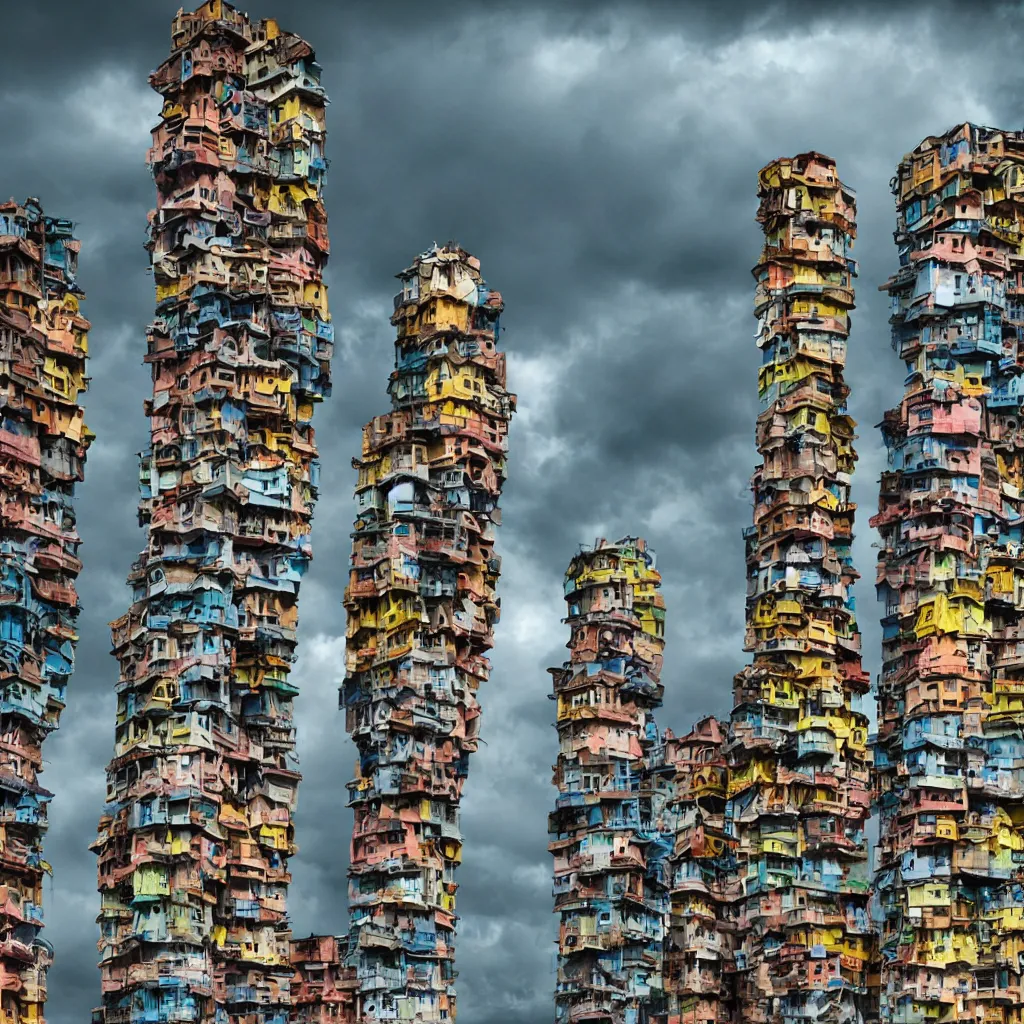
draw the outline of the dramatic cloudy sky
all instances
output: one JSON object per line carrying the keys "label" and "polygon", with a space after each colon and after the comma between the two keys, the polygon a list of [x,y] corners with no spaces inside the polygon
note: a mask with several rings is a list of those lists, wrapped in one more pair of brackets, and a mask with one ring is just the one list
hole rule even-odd
{"label": "dramatic cloudy sky", "polygon": [[[303,590],[298,715],[303,771],[292,905],[296,932],[343,930],[349,814],[342,805],[355,754],[336,709],[344,637],[343,596],[359,425],[386,407],[392,275],[433,242],[454,238],[481,258],[486,278],[505,295],[510,387],[519,394],[500,543],[505,569],[493,678],[483,694],[485,739],[466,789],[459,953],[461,1018],[469,1024],[544,1024],[551,1019],[553,935],[545,832],[556,744],[545,668],[563,658],[561,575],[578,542],[636,532],[648,537],[659,554],[669,612],[664,722],[682,730],[699,714],[728,710],[732,674],[742,665],[742,528],[748,521],[756,368],[749,269],[757,257],[756,169],[773,157],[814,148],[830,154],[859,196],[861,279],[851,349],[852,410],[861,425],[859,566],[866,578],[858,589],[868,667],[879,664],[870,515],[882,459],[873,426],[900,392],[902,369],[889,347],[885,296],[875,290],[893,268],[891,177],[899,157],[922,138],[964,120],[1020,128],[1019,14],[1010,5],[746,3],[375,0],[251,0],[252,16],[276,15],[316,46],[329,94],[331,177],[327,191],[334,251],[328,275],[338,339],[334,396],[318,411],[324,485],[314,528],[315,563]],[[61,732],[48,742],[45,783],[56,792],[47,847],[56,875],[47,888],[47,932],[59,952],[51,977],[51,1024],[80,1024],[96,1000],[94,859],[87,849],[103,798],[103,767],[111,752],[116,672],[105,623],[126,610],[125,572],[143,542],[135,522],[136,459],[146,434],[141,404],[150,387],[141,362],[153,294],[142,243],[152,190],[143,158],[159,106],[145,79],[167,52],[173,0],[51,0],[46,4],[2,1],[4,52],[0,65],[0,195],[41,197],[49,211],[75,219],[84,242],[81,273],[93,326],[88,422],[97,433],[80,499],[85,564],[79,659]]]}

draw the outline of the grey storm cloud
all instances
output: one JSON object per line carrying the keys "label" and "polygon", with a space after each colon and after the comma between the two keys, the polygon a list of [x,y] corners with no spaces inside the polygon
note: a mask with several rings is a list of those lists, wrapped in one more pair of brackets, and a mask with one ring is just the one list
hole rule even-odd
{"label": "grey storm cloud", "polygon": [[[749,269],[757,258],[756,170],[769,159],[814,148],[830,155],[859,196],[859,304],[850,345],[851,412],[861,424],[857,561],[866,665],[877,670],[879,646],[869,517],[884,456],[873,426],[900,395],[903,369],[889,348],[886,297],[876,289],[894,269],[892,174],[899,157],[923,138],[964,120],[1020,128],[1023,78],[1019,5],[853,0],[840,4],[574,0],[375,0],[253,0],[244,6],[253,17],[276,16],[315,45],[330,95],[328,206],[334,252],[327,272],[338,339],[334,396],[317,412],[324,481],[313,534],[315,562],[302,596],[297,711],[303,772],[292,902],[295,933],[344,930],[349,813],[343,802],[355,755],[335,706],[344,646],[343,592],[352,518],[350,458],[358,452],[361,423],[387,407],[392,276],[432,242],[456,239],[481,259],[487,281],[504,293],[510,388],[520,393],[499,544],[505,565],[492,679],[483,693],[485,741],[466,788],[459,952],[461,1016],[471,1024],[543,1024],[551,1018],[554,949],[546,829],[556,744],[545,667],[563,659],[561,575],[578,542],[641,532],[658,552],[668,607],[665,723],[680,731],[703,713],[729,709],[732,676],[742,665],[744,569],[740,530],[749,520],[757,367]],[[142,242],[153,190],[143,161],[160,105],[145,80],[169,46],[170,0],[55,0],[39,5],[3,0],[0,72],[0,194],[40,196],[49,211],[74,218],[84,243],[81,267],[93,329],[88,421],[97,434],[79,501],[84,560],[78,663],[61,731],[47,742],[46,786],[56,792],[46,850],[55,870],[46,908],[48,937],[57,945],[48,1016],[53,1024],[80,1024],[97,1000],[95,868],[87,848],[100,812],[113,736],[115,666],[105,624],[126,609],[125,573],[143,542],[135,520],[136,454],[146,442],[141,403],[151,387],[141,360],[153,298]]]}

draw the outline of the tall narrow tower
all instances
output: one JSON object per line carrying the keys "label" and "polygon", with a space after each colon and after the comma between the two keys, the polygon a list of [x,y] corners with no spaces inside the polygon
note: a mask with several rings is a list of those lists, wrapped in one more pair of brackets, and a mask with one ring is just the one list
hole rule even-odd
{"label": "tall narrow tower", "polygon": [[74,503],[75,483],[83,479],[85,455],[92,436],[85,426],[78,396],[86,389],[87,323],[78,309],[83,293],[75,281],[79,248],[69,221],[45,215],[36,199],[18,205],[13,201],[0,204],[0,367],[3,407],[0,413],[0,791],[0,1011],[5,1021],[44,1024],[47,970],[52,960],[53,948],[43,936],[43,876],[50,868],[41,855],[50,795],[40,784],[43,741],[58,725],[74,660],[78,600],[74,584],[81,567]]}
{"label": "tall narrow tower", "polygon": [[500,614],[496,588],[501,566],[494,545],[514,396],[506,391],[505,355],[497,350],[501,294],[487,289],[477,259],[451,243],[425,251],[401,275],[392,322],[397,328],[395,368],[388,386],[393,410],[364,426],[362,458],[352,463],[359,472],[350,582],[344,598],[348,617],[345,679],[341,693],[347,725],[359,751],[355,777],[348,785],[354,817],[350,873],[349,963],[358,967],[357,1021],[455,1019],[454,963],[456,870],[461,860],[460,798],[480,729],[477,689],[488,679],[493,626]]}
{"label": "tall narrow tower", "polygon": [[923,142],[902,160],[893,184],[898,210],[896,238],[900,268],[886,286],[892,299],[892,343],[908,369],[904,399],[882,423],[890,467],[882,474],[877,525],[881,539],[877,589],[883,604],[883,665],[878,685],[879,737],[876,754],[881,820],[876,882],[884,915],[882,946],[883,1019],[898,1024],[969,1019],[992,1024],[1020,1021],[1024,912],[1024,538],[1024,450],[1021,373],[1024,368],[1024,135],[964,124]]}
{"label": "tall narrow tower", "polygon": [[648,869],[652,846],[661,836],[652,817],[653,782],[647,754],[660,742],[652,713],[661,703],[663,688],[659,681],[664,649],[664,604],[654,554],[642,539],[630,537],[611,543],[601,540],[577,553],[566,571],[570,660],[552,670],[560,749],[552,780],[560,792],[549,823],[550,849],[554,857],[555,912],[560,915],[559,948],[555,1020],[561,1024],[582,1021],[605,1024],[647,1020],[664,1009],[662,970],[668,891]]}
{"label": "tall narrow tower", "polygon": [[666,940],[664,968],[668,1007],[667,1024],[728,1024],[733,1021],[735,1000],[734,915],[741,891],[736,869],[736,838],[727,831],[725,813],[728,792],[727,727],[712,716],[700,719],[686,736],[676,737],[666,730],[664,742],[664,763],[671,773],[672,784],[667,819],[673,834],[673,849],[670,858],[671,914]]}
{"label": "tall narrow tower", "polygon": [[295,651],[298,587],[310,560],[309,532],[319,473],[311,421],[315,404],[328,392],[332,334],[322,273],[328,250],[322,198],[325,95],[310,45],[267,20],[256,25],[221,0],[209,0],[195,14],[179,13],[172,27],[173,54],[150,78],[165,102],[149,156],[158,191],[148,242],[156,282],[157,314],[149,329],[147,361],[152,367],[153,397],[145,403],[152,439],[141,459],[140,522],[147,527],[147,546],[130,570],[133,604],[112,626],[114,652],[120,663],[114,758],[108,767],[108,803],[94,847],[98,853],[104,1016],[108,1024],[158,1019],[278,1024],[290,1001],[287,894],[297,784],[290,670]]}
{"label": "tall narrow tower", "polygon": [[743,1020],[812,1019],[821,1022],[858,1021],[869,1015],[868,977],[869,935],[865,824],[869,805],[866,718],[859,705],[869,683],[861,665],[851,586],[857,575],[851,564],[853,513],[849,483],[856,459],[843,375],[853,293],[854,195],[838,179],[833,161],[815,152],[773,162],[760,172],[758,219],[765,232],[765,248],[756,267],[760,411],[755,438],[763,461],[753,474],[754,524],[745,531],[748,571],[746,648],[754,660],[735,680],[728,813],[736,837],[743,894],[737,924],[738,1009]]}

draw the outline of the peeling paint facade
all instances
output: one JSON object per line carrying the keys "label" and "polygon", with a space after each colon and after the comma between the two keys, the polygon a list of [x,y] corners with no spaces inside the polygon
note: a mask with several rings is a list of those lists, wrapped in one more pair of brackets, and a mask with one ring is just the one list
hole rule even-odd
{"label": "peeling paint facade", "polygon": [[566,571],[570,659],[559,668],[551,669],[560,749],[552,780],[560,792],[549,820],[549,849],[553,856],[555,911],[560,918],[554,1019],[561,1024],[586,1021],[596,1024],[643,1024],[666,1008],[662,970],[669,906],[668,856],[672,839],[658,826],[653,765],[659,760],[648,755],[662,743],[652,713],[661,704],[665,614],[655,556],[642,539],[629,537],[610,543],[602,539],[578,552]]}
{"label": "peeling paint facade", "polygon": [[292,963],[286,902],[297,784],[290,671],[295,655],[298,591],[311,556],[309,532],[320,472],[311,421],[315,405],[329,392],[332,330],[322,274],[329,247],[322,197],[325,98],[312,49],[271,20],[255,24],[221,0],[210,0],[193,13],[179,12],[172,25],[172,54],[149,79],[165,101],[149,158],[158,193],[147,242],[156,284],[156,315],[147,333],[154,394],[145,404],[152,440],[140,463],[140,523],[148,527],[146,548],[131,568],[132,608],[112,625],[112,644],[120,665],[114,757],[107,769],[107,804],[97,839],[103,1005],[93,1016],[106,1024],[195,1020],[227,1024],[285,1024],[291,1004]]}
{"label": "peeling paint facade", "polygon": [[1022,618],[1024,487],[1019,384],[1024,354],[1024,259],[1021,255],[1024,184],[1024,135],[965,124],[923,142],[900,163],[894,182],[900,267],[885,287],[892,300],[892,343],[908,371],[904,399],[881,424],[890,462],[882,476],[876,525],[881,539],[877,581],[883,616],[883,665],[878,687],[879,733],[875,757],[881,818],[876,883],[884,916],[882,939],[882,1020],[907,1024],[971,1019],[988,1024],[1020,1021],[1024,912],[1021,864],[1024,860],[1024,739],[1024,675]]}
{"label": "peeling paint facade", "polygon": [[478,689],[488,680],[494,624],[500,615],[496,587],[501,567],[494,545],[514,398],[506,389],[505,355],[498,348],[502,297],[484,283],[478,259],[451,243],[425,251],[401,274],[392,323],[397,329],[395,365],[388,387],[393,409],[364,426],[362,456],[352,463],[359,472],[350,579],[344,598],[347,613],[346,674],[339,698],[359,756],[348,790],[355,817],[350,862],[348,963],[357,973],[356,1019],[431,1022],[455,1019],[456,874],[462,855],[460,797],[479,738]]}
{"label": "peeling paint facade", "polygon": [[75,582],[81,568],[74,502],[76,483],[83,480],[86,452],[93,438],[84,423],[79,397],[87,388],[88,322],[79,310],[83,293],[76,280],[80,243],[73,237],[71,221],[47,216],[36,199],[0,203],[0,368],[3,408],[0,414],[0,792],[0,1019],[11,1024],[45,1024],[46,981],[54,946],[43,936],[43,876],[51,871],[42,852],[50,793],[40,785],[43,740],[58,726],[74,664],[78,603]]}
{"label": "peeling paint facade", "polygon": [[736,677],[730,733],[727,822],[735,840],[742,895],[735,912],[737,1008],[740,1018],[755,1024],[859,1021],[872,1017],[868,864],[864,828],[869,812],[868,722],[860,703],[870,683],[862,668],[851,586],[857,576],[851,561],[853,514],[849,482],[856,458],[843,376],[856,266],[850,255],[855,233],[855,195],[838,180],[834,162],[818,153],[808,153],[768,164],[759,174],[759,216],[766,242],[755,273],[758,346],[762,354],[756,443],[763,461],[753,475],[754,523],[745,533],[748,574],[746,647],[754,661]]}

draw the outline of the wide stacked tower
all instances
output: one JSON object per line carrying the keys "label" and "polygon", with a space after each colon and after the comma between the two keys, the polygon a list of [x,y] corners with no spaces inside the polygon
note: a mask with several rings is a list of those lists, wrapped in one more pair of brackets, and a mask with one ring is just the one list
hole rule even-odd
{"label": "wide stacked tower", "polygon": [[130,571],[135,603],[112,627],[114,651],[120,662],[115,756],[108,768],[108,804],[97,838],[104,1007],[97,1016],[118,1023],[164,1019],[278,1024],[291,999],[287,909],[288,858],[294,851],[292,819],[297,784],[289,673],[294,658],[298,589],[311,555],[308,538],[319,473],[311,421],[315,404],[328,392],[332,336],[322,272],[327,256],[326,220],[321,199],[325,98],[311,47],[270,20],[255,24],[220,0],[209,0],[194,14],[179,13],[172,26],[173,54],[150,78],[165,104],[149,158],[159,193],[148,242],[156,282],[157,310],[147,341],[155,391],[146,405],[152,441],[141,459],[140,521],[148,527],[147,547]]}
{"label": "wide stacked tower", "polygon": [[0,773],[0,1010],[5,1021],[44,1024],[46,974],[54,951],[43,936],[43,875],[50,870],[41,853],[51,795],[39,784],[43,741],[58,725],[74,660],[78,600],[74,584],[81,567],[74,503],[75,482],[82,480],[86,453],[93,436],[85,426],[78,396],[86,390],[87,322],[78,309],[83,294],[76,281],[79,247],[69,221],[45,216],[37,200],[29,198],[22,206],[12,201],[0,204],[0,477]]}
{"label": "wide stacked tower", "polygon": [[341,694],[347,726],[360,752],[355,777],[348,785],[355,820],[351,852],[349,963],[358,967],[357,1020],[441,1021],[455,1018],[454,960],[456,869],[461,859],[460,797],[479,734],[478,688],[489,676],[489,650],[500,607],[495,590],[501,567],[494,545],[514,396],[506,391],[505,355],[497,350],[502,297],[485,284],[476,258],[452,243],[423,252],[399,277],[403,289],[395,296],[396,362],[388,387],[393,410],[364,426],[362,458],[352,462],[359,472],[350,582],[344,598],[348,614],[346,675]]}
{"label": "wide stacked tower", "polygon": [[908,368],[904,400],[882,423],[891,468],[882,475],[877,525],[882,540],[877,589],[885,607],[877,753],[881,829],[877,881],[883,911],[883,1018],[903,1024],[971,1019],[991,1024],[1021,1020],[1024,940],[1024,566],[1022,544],[1024,469],[1020,376],[1024,366],[1024,233],[1024,135],[965,124],[924,142],[902,160],[892,186],[897,199],[900,269],[885,286],[892,297],[892,343]]}
{"label": "wide stacked tower", "polygon": [[728,831],[725,819],[728,767],[725,752],[726,726],[711,716],[699,720],[689,734],[677,738],[667,729],[664,736],[664,761],[672,780],[666,820],[674,839],[670,860],[671,912],[664,966],[669,1013],[666,1024],[717,1024],[734,1020],[734,913],[741,889],[736,869],[736,839]]}
{"label": "wide stacked tower", "polygon": [[660,706],[663,688],[659,680],[664,648],[664,603],[653,551],[639,538],[627,537],[612,543],[602,540],[576,554],[565,574],[570,660],[552,672],[560,747],[553,780],[560,793],[549,820],[550,850],[553,854],[555,911],[560,915],[559,949],[555,1020],[562,1024],[579,1021],[608,1024],[666,1018],[662,969],[668,906],[668,873],[654,870],[651,854],[659,854],[662,834],[654,815],[656,776],[650,769],[652,749],[661,744],[652,712]]}
{"label": "wide stacked tower", "polygon": [[755,301],[761,362],[756,440],[763,462],[753,474],[754,524],[745,531],[748,573],[746,650],[753,652],[753,663],[735,678],[728,815],[736,837],[743,896],[737,919],[738,1008],[744,1020],[811,1019],[821,1022],[859,1020],[868,1014],[869,897],[864,826],[868,813],[867,720],[859,706],[869,682],[861,667],[851,585],[857,577],[850,560],[854,506],[848,493],[855,459],[843,377],[855,265],[849,254],[855,234],[854,194],[837,179],[834,162],[815,152],[773,162],[760,172],[758,218],[765,232],[765,247],[754,273],[758,283]]}

